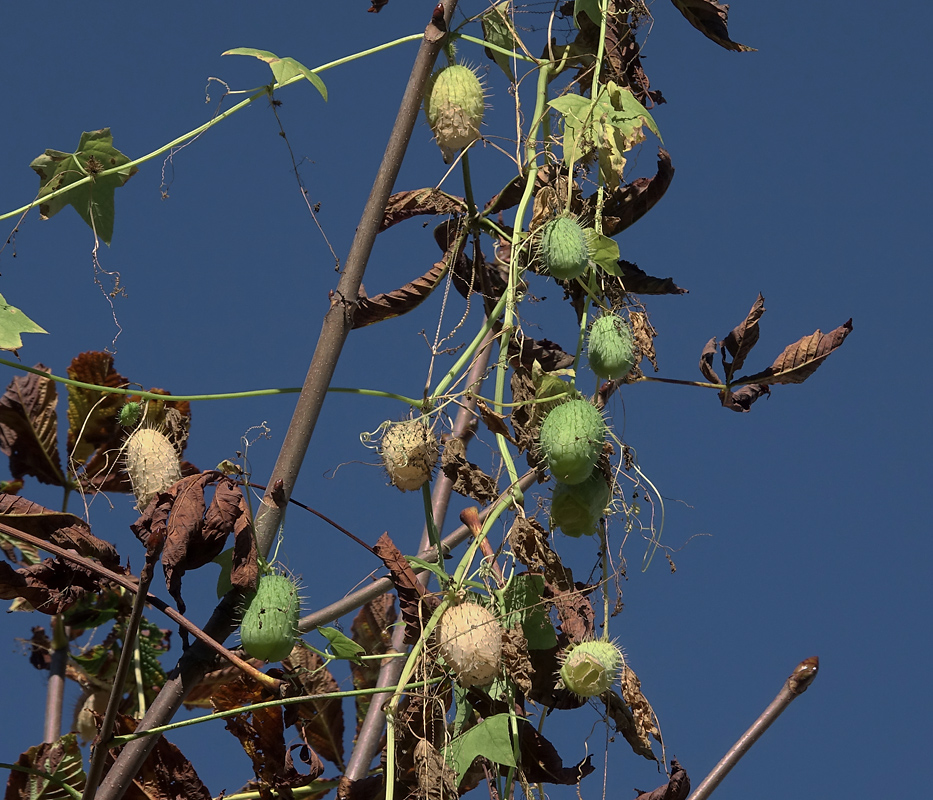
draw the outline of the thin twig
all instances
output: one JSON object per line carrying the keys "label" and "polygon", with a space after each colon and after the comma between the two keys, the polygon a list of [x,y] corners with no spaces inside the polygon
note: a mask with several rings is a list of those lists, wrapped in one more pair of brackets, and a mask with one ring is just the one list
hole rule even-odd
{"label": "thin twig", "polygon": [[706,800],[718,786],[725,777],[757,740],[797,696],[805,692],[817,675],[819,664],[819,657],[810,657],[801,662],[787,679],[781,691],[752,725],[738,740],[689,797],[688,800]]}

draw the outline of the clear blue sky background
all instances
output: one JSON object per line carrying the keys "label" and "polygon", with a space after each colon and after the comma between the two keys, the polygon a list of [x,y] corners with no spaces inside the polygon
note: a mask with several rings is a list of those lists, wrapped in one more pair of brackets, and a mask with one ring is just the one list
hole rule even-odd
{"label": "clear blue sky background", "polygon": [[[929,44],[933,14],[919,1],[892,10],[862,1],[804,6],[733,2],[729,29],[734,39],[759,49],[736,55],[708,42],[668,2],[653,2],[655,20],[645,51],[644,69],[668,102],[654,111],[677,172],[664,201],[618,238],[623,256],[651,274],[672,277],[691,292],[685,296],[648,298],[663,377],[697,379],[700,348],[742,320],[759,292],[766,298],[761,338],[748,367],[765,368],[787,343],[854,318],[854,332],[839,351],[804,385],[779,387],[745,416],[721,409],[713,391],[649,384],[628,387],[611,403],[614,422],[668,502],[664,542],[677,550],[675,575],[661,558],[640,573],[642,541],[629,540],[624,612],[612,622],[662,722],[668,750],[686,767],[695,785],[772,698],[800,659],[818,654],[822,672],[728,778],[716,797],[880,797],[925,789],[931,703],[928,664],[931,555]],[[336,278],[333,261],[299,196],[284,143],[267,103],[258,101],[175,155],[166,200],[161,199],[159,158],[146,164],[117,196],[116,232],[99,259],[106,270],[119,270],[129,295],[114,303],[121,332],[116,368],[133,381],[180,394],[300,385]],[[0,214],[28,202],[38,189],[28,163],[47,148],[72,151],[83,131],[111,126],[116,147],[134,158],[211,118],[224,89],[217,82],[205,104],[207,76],[223,78],[235,90],[268,81],[260,61],[219,56],[233,46],[257,47],[293,57],[312,67],[423,29],[433,4],[392,0],[380,15],[366,13],[367,3],[6,3],[0,28],[0,82],[6,99],[0,152]],[[283,90],[280,114],[322,224],[339,257],[345,257],[418,45],[409,44],[322,74],[331,95],[326,105],[308,83]],[[94,281],[91,232],[70,208],[46,223],[33,212],[0,257],[0,292],[50,332],[28,336],[20,357],[62,373],[78,352],[109,348],[116,332],[111,309]],[[388,401],[332,395],[326,405],[295,495],[372,543],[385,530],[410,551],[421,530],[421,499],[390,488],[358,434],[406,413]],[[439,296],[408,317],[351,334],[334,384],[419,395],[425,381],[428,355],[420,330],[432,337],[440,312]],[[295,397],[196,404],[188,458],[204,469],[242,449],[241,436],[264,421],[272,432],[249,448],[253,473],[262,482],[270,473]],[[362,551],[316,520],[290,511],[284,550],[288,565],[303,575],[309,606],[329,604],[379,566]],[[15,614],[0,618],[6,681],[0,758],[11,761],[41,739],[45,676],[30,667],[16,638],[41,621]],[[412,221],[380,237],[364,281],[370,294],[394,288],[424,271],[439,255],[429,230]],[[251,775],[247,758],[220,725],[175,737],[214,794],[234,791]],[[598,772],[583,783],[583,797],[598,797],[606,739],[597,711],[589,707],[555,717],[551,728],[568,763],[594,751]],[[95,500],[91,522],[138,569],[143,556],[126,525],[136,517],[126,496]],[[609,796],[630,797],[663,781],[620,740],[609,743]],[[397,189],[435,185],[445,169],[427,126],[419,123]],[[492,149],[474,150],[478,198],[487,198],[510,176],[508,161]],[[571,347],[571,311],[554,303],[529,312],[540,333]],[[189,577],[189,613],[202,622],[210,612],[214,567]],[[560,551],[583,579],[595,560],[592,542],[558,539]],[[489,131],[510,114],[510,103],[494,66]],[[656,142],[649,141],[632,158],[632,176],[654,174]],[[539,29],[547,21],[548,4],[535,4],[520,20]],[[57,508],[61,497],[30,483],[23,494]],[[458,320],[463,300],[452,294],[443,326]],[[463,58],[486,67],[478,48],[464,45]],[[481,445],[470,458],[491,467],[491,453]],[[550,787],[551,798],[574,798],[573,788]],[[560,291],[542,282],[533,289],[558,300]],[[458,175],[443,187],[461,193]]]}

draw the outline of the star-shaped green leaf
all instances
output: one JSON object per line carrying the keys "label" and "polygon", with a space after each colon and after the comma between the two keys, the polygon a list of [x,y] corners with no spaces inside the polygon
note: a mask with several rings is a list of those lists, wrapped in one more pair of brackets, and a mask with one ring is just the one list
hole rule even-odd
{"label": "star-shaped green leaf", "polygon": [[300,75],[312,83],[326,101],[328,96],[326,87],[320,77],[310,69],[294,59],[289,57],[281,58],[270,52],[253,48],[235,48],[224,52],[222,55],[243,55],[255,57],[269,64],[276,82],[282,84]]}
{"label": "star-shaped green leaf", "polygon": [[21,333],[48,333],[44,329],[29,318],[20,309],[6,303],[4,297],[0,294],[0,349],[14,351],[22,347]]}
{"label": "star-shaped green leaf", "polygon": [[[114,190],[122,185],[137,172],[136,167],[126,167],[130,159],[114,147],[109,127],[101,130],[83,133],[76,152],[68,153],[49,149],[29,165],[40,176],[39,207],[42,220],[50,218],[67,204],[71,204],[97,235],[109,246],[112,238],[114,221]],[[54,194],[80,181],[85,181],[66,192]]]}

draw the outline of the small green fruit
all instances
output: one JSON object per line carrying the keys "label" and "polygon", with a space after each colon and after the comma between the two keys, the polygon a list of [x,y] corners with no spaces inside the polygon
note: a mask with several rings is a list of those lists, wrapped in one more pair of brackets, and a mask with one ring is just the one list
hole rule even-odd
{"label": "small green fruit", "polygon": [[614,644],[604,641],[588,641],[575,646],[566,656],[560,670],[560,677],[565,687],[580,696],[588,698],[601,694],[609,689],[617,678],[624,660],[620,649]]}
{"label": "small green fruit", "polygon": [[614,314],[607,314],[594,322],[590,330],[587,355],[590,367],[597,376],[604,379],[615,380],[624,377],[632,370],[636,361],[634,344],[631,329],[622,317]]}
{"label": "small green fruit", "polygon": [[300,602],[296,585],[288,576],[279,574],[265,574],[260,576],[255,593],[250,597],[241,621],[241,644],[250,656],[267,661],[280,661],[291,653],[298,635],[298,623],[300,612]]}
{"label": "small green fruit", "polygon": [[542,425],[539,438],[540,447],[551,472],[558,481],[570,485],[582,483],[590,477],[602,451],[606,433],[606,426],[599,411],[588,400],[574,399],[561,404],[549,412]]}
{"label": "small green fruit", "polygon": [[558,216],[544,225],[539,234],[539,254],[545,269],[552,277],[563,280],[572,280],[582,275],[589,265],[591,250],[587,234],[578,221],[571,216]]}
{"label": "small green fruit", "polygon": [[589,478],[580,484],[570,485],[558,482],[553,490],[551,508],[551,519],[552,527],[560,528],[564,534],[574,537],[594,534],[598,522],[610,500],[610,488],[601,470],[595,467]]}
{"label": "small green fruit", "polygon": [[456,675],[459,683],[463,687],[487,685],[499,674],[501,663],[502,629],[497,619],[486,607],[468,602],[446,609],[436,628],[440,655]]}
{"label": "small green fruit", "polygon": [[124,427],[132,427],[138,422],[142,412],[141,403],[131,401],[124,404],[119,411],[118,420],[119,424]]}
{"label": "small green fruit", "polygon": [[125,465],[137,503],[137,507],[142,513],[156,494],[165,490],[182,478],[179,457],[170,440],[160,431],[150,428],[140,428],[131,435],[125,444]]}
{"label": "small green fruit", "polygon": [[386,429],[382,439],[380,450],[384,466],[393,484],[403,491],[412,491],[418,489],[430,479],[439,454],[438,442],[433,432],[423,420],[417,419],[391,425]]}
{"label": "small green fruit", "polygon": [[458,152],[479,138],[485,105],[482,85],[474,72],[465,66],[454,64],[438,70],[431,76],[425,89],[424,106],[426,117],[444,157],[445,163],[450,163]]}

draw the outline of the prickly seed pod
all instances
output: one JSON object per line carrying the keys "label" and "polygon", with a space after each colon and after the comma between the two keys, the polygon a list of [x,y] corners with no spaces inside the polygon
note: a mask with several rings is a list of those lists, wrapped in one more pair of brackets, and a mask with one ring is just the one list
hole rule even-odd
{"label": "prickly seed pod", "polygon": [[426,117],[444,157],[445,163],[450,163],[458,152],[479,138],[485,105],[483,88],[476,74],[465,65],[455,64],[439,69],[430,77],[425,90],[424,107]]}
{"label": "prickly seed pod", "polygon": [[601,694],[609,689],[617,678],[624,659],[621,651],[615,644],[605,641],[587,641],[573,647],[566,655],[560,670],[560,677],[565,687],[580,696],[588,698]]}
{"label": "prickly seed pod", "polygon": [[250,656],[271,662],[283,660],[291,653],[298,636],[298,622],[300,614],[300,602],[297,586],[287,574],[261,574],[255,592],[248,598],[241,622],[241,644]]}
{"label": "prickly seed pod", "polygon": [[590,330],[587,355],[590,367],[597,376],[604,379],[614,380],[626,376],[632,369],[636,362],[634,342],[630,327],[621,316],[613,314],[607,314],[594,322]]}
{"label": "prickly seed pod", "polygon": [[119,424],[124,427],[131,427],[137,424],[140,418],[142,411],[141,403],[131,401],[124,404],[119,411],[118,420]]}
{"label": "prickly seed pod", "polygon": [[390,425],[386,430],[381,441],[380,452],[384,466],[393,484],[403,491],[412,491],[419,488],[430,479],[439,454],[438,442],[433,432],[423,420],[417,419]]}
{"label": "prickly seed pod", "polygon": [[538,251],[541,262],[548,274],[555,278],[563,280],[572,280],[582,275],[586,270],[590,262],[591,248],[588,235],[577,219],[571,216],[563,215],[550,220],[542,227],[538,235]]}
{"label": "prickly seed pod", "polygon": [[457,676],[458,683],[463,687],[488,685],[500,673],[502,629],[497,618],[485,607],[469,601],[446,609],[436,628],[440,655]]}
{"label": "prickly seed pod", "polygon": [[558,482],[553,490],[551,508],[551,526],[560,528],[564,534],[574,537],[594,534],[598,522],[610,500],[611,491],[600,468],[594,468],[589,478],[580,484],[570,485]]}
{"label": "prickly seed pod", "polygon": [[606,426],[600,413],[590,402],[582,399],[572,399],[558,406],[549,412],[542,425],[539,436],[540,447],[551,472],[558,481],[570,485],[581,483],[590,477],[601,453],[606,434]]}
{"label": "prickly seed pod", "polygon": [[167,489],[182,477],[178,454],[171,442],[164,434],[154,428],[140,428],[129,437],[125,446],[125,464],[137,503],[137,507],[142,513],[156,494]]}

